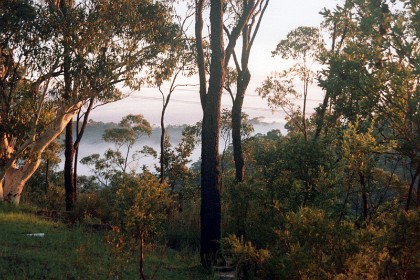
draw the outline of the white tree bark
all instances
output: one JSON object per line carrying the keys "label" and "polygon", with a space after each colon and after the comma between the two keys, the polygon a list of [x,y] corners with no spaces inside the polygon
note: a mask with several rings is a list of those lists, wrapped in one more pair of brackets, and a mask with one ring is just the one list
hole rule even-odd
{"label": "white tree bark", "polygon": [[55,120],[47,130],[28,146],[29,155],[21,167],[17,167],[16,163],[17,158],[13,159],[11,164],[5,171],[0,181],[0,201],[7,201],[15,204],[19,204],[21,195],[25,184],[31,177],[40,165],[42,152],[47,148],[49,144],[57,138],[64,129],[69,121],[70,121],[80,108],[81,102],[78,103],[58,112]]}

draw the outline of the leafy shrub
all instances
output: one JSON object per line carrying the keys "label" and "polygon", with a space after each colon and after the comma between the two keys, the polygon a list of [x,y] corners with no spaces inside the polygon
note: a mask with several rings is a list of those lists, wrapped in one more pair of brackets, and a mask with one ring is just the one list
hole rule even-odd
{"label": "leafy shrub", "polygon": [[95,221],[99,224],[105,215],[106,210],[109,204],[101,198],[99,191],[98,193],[80,193],[74,207],[73,214],[76,220],[86,222],[91,221]]}
{"label": "leafy shrub", "polygon": [[160,183],[158,179],[148,172],[141,175],[124,175],[116,193],[115,204],[115,223],[119,226],[119,230],[115,233],[121,233],[121,238],[114,238],[110,240],[131,244],[130,246],[125,246],[129,251],[134,252],[139,249],[139,271],[142,279],[145,279],[143,268],[145,241],[149,238],[154,237],[162,233],[164,229],[164,224],[168,217],[173,202],[168,189],[168,185],[164,183]]}
{"label": "leafy shrub", "polygon": [[336,279],[419,279],[420,275],[419,269],[420,267],[420,244],[418,241],[418,237],[420,221],[420,214],[416,211],[402,212],[396,215],[389,215],[385,217],[381,224],[374,225],[370,225],[365,228],[360,230],[358,234],[358,245],[359,251],[346,260],[345,271],[336,277]]}
{"label": "leafy shrub", "polygon": [[236,269],[236,273],[237,279],[269,279],[269,271],[266,267],[271,253],[265,249],[257,249],[250,241],[246,242],[242,237],[238,237],[234,235],[227,236],[221,240],[221,251],[223,256],[229,265],[234,265]]}
{"label": "leafy shrub", "polygon": [[344,223],[337,224],[336,222],[326,216],[324,211],[314,208],[301,208],[299,211],[286,214],[285,219],[285,228],[277,231],[279,242],[272,250],[274,256],[273,260],[280,274],[278,275],[279,279],[330,279],[335,275],[344,270],[345,261],[356,251],[356,246],[353,234],[353,228],[350,224]]}
{"label": "leafy shrub", "polygon": [[29,185],[23,193],[22,200],[23,203],[28,203],[47,211],[60,211],[65,209],[65,197],[64,188],[54,184],[50,184],[47,189],[41,189],[34,186]]}

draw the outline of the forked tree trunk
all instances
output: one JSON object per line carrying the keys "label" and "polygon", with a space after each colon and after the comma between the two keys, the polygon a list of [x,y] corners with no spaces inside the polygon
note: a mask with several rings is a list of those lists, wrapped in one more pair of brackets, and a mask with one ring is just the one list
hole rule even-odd
{"label": "forked tree trunk", "polygon": [[32,176],[39,166],[42,152],[47,148],[49,144],[57,138],[64,129],[69,121],[71,120],[79,108],[81,104],[79,103],[62,112],[64,114],[59,114],[55,121],[52,125],[51,128],[46,131],[34,142],[28,147],[30,157],[18,169],[16,166],[16,158],[12,163],[9,168],[6,169],[0,181],[0,201],[4,200],[15,204],[19,204],[21,195],[25,184]]}
{"label": "forked tree trunk", "polygon": [[73,186],[71,189],[73,196],[73,204],[76,202],[79,194],[78,181],[78,173],[77,173],[79,149],[80,143],[86,129],[89,118],[89,116],[93,108],[93,105],[95,101],[95,97],[91,97],[89,103],[89,104],[84,114],[82,125],[83,126],[79,127],[81,118],[80,115],[80,111],[78,112],[76,120],[76,130],[75,128],[76,135],[76,139],[73,146],[73,183],[72,181]]}
{"label": "forked tree trunk", "polygon": [[[242,52],[240,61],[235,58],[236,69],[238,73],[237,80],[237,91],[236,96],[233,102],[232,111],[232,141],[235,166],[235,177],[236,181],[241,182],[244,180],[245,172],[245,163],[243,151],[241,135],[242,121],[242,111],[243,103],[247,88],[250,82],[251,76],[249,69],[249,60],[252,47],[260,26],[261,21],[269,3],[269,0],[265,1],[262,1],[258,4],[249,2],[253,6],[248,6],[245,14],[251,15],[251,12],[255,5],[260,5],[259,11],[252,15],[252,19],[244,25],[242,32]],[[256,25],[254,29],[254,24]]]}

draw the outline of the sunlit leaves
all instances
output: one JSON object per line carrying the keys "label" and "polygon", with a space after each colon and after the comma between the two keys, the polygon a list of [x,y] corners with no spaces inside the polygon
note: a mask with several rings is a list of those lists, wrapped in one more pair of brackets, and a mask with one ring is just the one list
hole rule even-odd
{"label": "sunlit leaves", "polygon": [[322,52],[324,46],[323,41],[318,28],[313,27],[301,26],[289,32],[286,39],[280,41],[277,46],[275,50],[272,52],[273,56],[280,55],[283,59],[287,59],[291,58],[295,60],[304,58],[316,60],[320,52]]}
{"label": "sunlit leaves", "polygon": [[294,78],[289,75],[288,71],[274,73],[266,79],[263,83],[261,87],[257,88],[257,91],[262,98],[266,98],[270,107],[273,109],[280,108],[289,113],[293,112],[293,103],[291,99],[298,97],[298,93],[295,88],[293,80]]}

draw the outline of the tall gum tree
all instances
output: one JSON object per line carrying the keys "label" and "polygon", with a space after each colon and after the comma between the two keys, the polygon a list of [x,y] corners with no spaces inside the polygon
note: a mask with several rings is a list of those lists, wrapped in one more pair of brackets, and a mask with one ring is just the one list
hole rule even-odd
{"label": "tall gum tree", "polygon": [[[101,18],[100,24],[114,24],[119,27],[115,30],[117,34],[121,32],[123,37],[132,30],[134,30],[138,41],[134,41],[126,45],[126,50],[130,49],[136,51],[130,53],[130,51],[125,54],[125,63],[132,61],[137,61],[137,63],[149,64],[152,68],[156,68],[158,64],[161,71],[161,75],[167,75],[171,66],[167,60],[157,63],[158,60],[163,58],[159,54],[163,48],[170,48],[169,44],[173,42],[174,31],[170,22],[171,16],[169,12],[169,8],[162,3],[155,3],[152,1],[143,1],[137,2],[122,1],[114,3],[109,3],[108,9],[120,11],[119,18],[113,15],[112,17],[113,21],[109,23],[103,22]],[[64,174],[66,194],[66,208],[70,210],[77,198],[77,162],[74,161],[77,156],[76,152],[84,131],[90,110],[92,109],[94,100],[91,99],[85,113],[85,117],[80,130],[76,129],[76,140],[74,141],[73,131],[75,126],[71,120],[66,128],[65,147],[65,159]],[[122,63],[115,64],[112,60],[112,52],[108,51],[114,47],[109,44],[101,45],[100,52],[102,60],[102,66],[105,66],[105,71],[119,71],[125,67]],[[97,102],[107,102],[118,99],[120,95],[105,95],[101,92],[107,87],[97,90]],[[123,82],[125,78],[121,80],[117,74],[108,81],[111,84]],[[77,85],[77,72],[76,75],[72,75],[67,79],[70,84]],[[84,23],[83,20],[71,33],[77,33]],[[73,87],[73,90],[68,90],[69,94],[77,95],[78,88]],[[73,51],[79,52],[80,44],[74,46]],[[68,3],[59,6],[68,5],[67,9],[72,9]],[[155,51],[147,50],[151,47],[155,47]],[[157,21],[156,18],[163,18],[166,19]],[[63,17],[66,18],[66,14],[62,12]],[[116,68],[109,68],[110,64]],[[138,57],[133,57],[137,53]]]}
{"label": "tall gum tree", "polygon": [[[55,139],[78,111],[82,103],[93,97],[106,98],[119,93],[117,85],[139,88],[143,79],[137,75],[156,65],[161,65],[159,54],[166,51],[170,45],[173,32],[178,28],[172,22],[165,6],[151,1],[82,1],[67,12],[67,18],[63,17],[62,11],[58,9],[60,2],[33,3],[25,0],[18,1],[1,1],[0,20],[2,27],[0,31],[1,95],[1,194],[0,199],[18,203],[24,185],[39,165],[39,158],[49,143]],[[63,42],[67,34],[68,46],[64,49]]]}
{"label": "tall gum tree", "polygon": [[204,267],[209,267],[216,258],[216,254],[219,247],[218,241],[221,237],[221,216],[219,138],[220,130],[221,98],[226,75],[226,71],[228,64],[236,45],[237,40],[246,24],[250,18],[260,1],[243,1],[242,8],[240,15],[231,26],[230,35],[228,38],[226,48],[224,42],[224,23],[225,1],[221,0],[210,0],[210,45],[211,55],[210,59],[208,84],[207,86],[206,68],[207,70],[204,52],[203,29],[204,24],[203,15],[205,0],[195,0],[196,13],[195,30],[197,54],[197,61],[200,86],[200,98],[203,111],[202,132],[202,149],[201,156],[202,160],[201,171],[201,246],[200,250],[201,262]]}
{"label": "tall gum tree", "polygon": [[[233,55],[236,71],[236,94],[234,95],[232,90],[229,86],[227,89],[231,96],[233,104],[232,109],[232,139],[235,167],[235,177],[238,182],[242,182],[244,180],[245,172],[245,162],[243,153],[241,132],[242,124],[242,111],[243,103],[247,89],[251,79],[251,74],[249,68],[249,61],[253,44],[261,24],[262,19],[270,1],[269,0],[256,1],[254,5],[256,7],[242,30],[242,47],[239,58],[238,58],[234,49]],[[235,17],[240,16],[239,12],[235,4],[231,9]],[[229,30],[225,25],[225,30],[229,39],[230,35]]]}
{"label": "tall gum tree", "polygon": [[169,137],[165,124],[165,115],[173,93],[181,87],[192,86],[195,85],[188,82],[181,82],[180,79],[190,77],[194,74],[196,74],[196,66],[194,46],[194,39],[189,37],[187,34],[190,18],[194,16],[194,8],[188,5],[187,9],[184,16],[181,16],[179,11],[174,8],[175,17],[180,28],[179,31],[173,39],[173,43],[170,49],[166,55],[166,62],[173,67],[162,69],[158,69],[152,74],[153,85],[157,86],[162,97],[162,106],[160,122],[161,128],[159,168],[160,178],[161,184],[168,177],[165,171],[169,165],[167,156],[164,152],[168,149]]}

